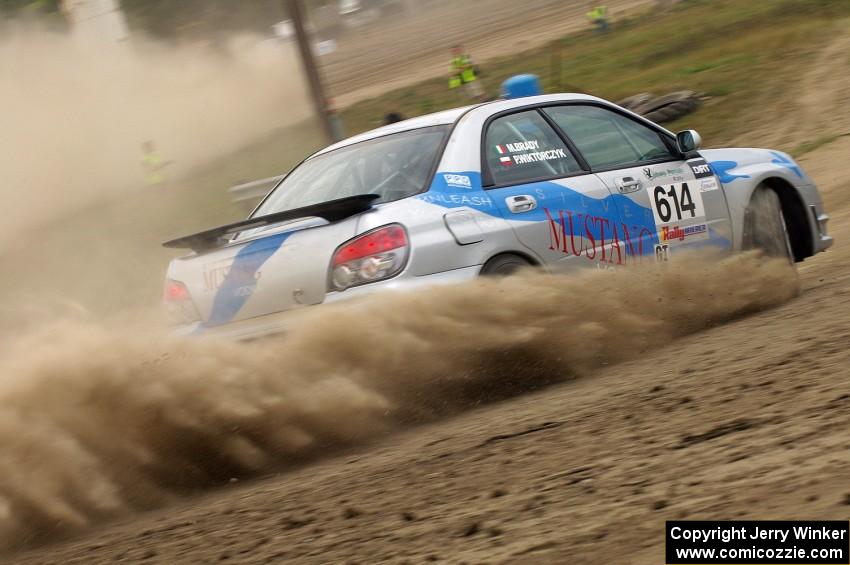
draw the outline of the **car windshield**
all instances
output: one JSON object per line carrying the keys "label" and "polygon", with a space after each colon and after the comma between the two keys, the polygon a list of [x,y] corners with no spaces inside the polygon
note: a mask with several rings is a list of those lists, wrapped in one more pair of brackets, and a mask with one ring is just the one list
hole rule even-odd
{"label": "car windshield", "polygon": [[378,194],[381,198],[376,202],[385,202],[407,197],[423,191],[437,159],[439,150],[450,126],[446,125],[422,128],[385,136],[338,149],[307,160],[291,172],[256,211],[254,217],[301,208],[341,198],[365,194]]}

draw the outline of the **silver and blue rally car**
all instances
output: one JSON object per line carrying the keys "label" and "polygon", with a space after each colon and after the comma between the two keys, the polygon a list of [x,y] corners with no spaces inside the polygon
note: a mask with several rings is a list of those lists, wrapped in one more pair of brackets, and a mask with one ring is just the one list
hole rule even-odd
{"label": "silver and blue rally car", "polygon": [[688,249],[710,247],[730,252],[754,247],[796,262],[826,249],[833,241],[826,231],[827,216],[814,183],[787,153],[764,149],[702,149],[699,135],[690,129],[676,135],[643,118],[606,101],[586,95],[558,94],[492,102],[428,115],[389,125],[340,142],[311,155],[282,179],[247,220],[169,241],[165,246],[190,248],[193,252],[170,262],[164,295],[168,310],[184,331],[217,333],[235,338],[250,338],[283,330],[294,310],[387,289],[410,289],[429,284],[461,282],[486,274],[507,274],[522,266],[535,265],[556,273],[585,268],[614,268],[644,261],[667,260]]}

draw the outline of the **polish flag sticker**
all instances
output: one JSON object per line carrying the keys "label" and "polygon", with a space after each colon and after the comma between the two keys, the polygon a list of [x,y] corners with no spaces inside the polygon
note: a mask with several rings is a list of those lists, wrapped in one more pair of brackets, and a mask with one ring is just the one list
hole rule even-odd
{"label": "polish flag sticker", "polygon": [[504,166],[509,166],[513,164],[512,160],[510,156],[503,156],[505,157],[500,157],[500,163]]}

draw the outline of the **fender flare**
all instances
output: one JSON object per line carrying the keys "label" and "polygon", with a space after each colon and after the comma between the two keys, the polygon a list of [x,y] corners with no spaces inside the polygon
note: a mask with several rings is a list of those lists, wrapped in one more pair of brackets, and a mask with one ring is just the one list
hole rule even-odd
{"label": "fender flare", "polygon": [[779,196],[785,221],[788,228],[796,261],[800,261],[813,255],[815,251],[814,245],[817,227],[812,216],[808,212],[803,198],[796,184],[794,174],[786,168],[764,163],[740,167],[732,171],[735,178],[722,184],[730,214],[736,244],[735,248],[740,249],[746,210],[755,190],[761,186],[766,186],[775,191]]}

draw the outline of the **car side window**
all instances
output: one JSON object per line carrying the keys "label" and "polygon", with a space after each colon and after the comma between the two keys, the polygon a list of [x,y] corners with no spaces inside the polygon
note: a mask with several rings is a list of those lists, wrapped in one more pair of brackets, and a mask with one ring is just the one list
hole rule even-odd
{"label": "car side window", "polygon": [[517,184],[570,175],[581,171],[581,168],[568,148],[554,130],[535,109],[499,117],[490,123],[485,136],[485,153],[487,164],[493,183],[497,185]]}
{"label": "car side window", "polygon": [[673,159],[678,158],[663,141],[660,133],[642,124],[616,112],[595,106],[569,105],[546,108],[545,112],[571,140],[591,167],[596,169],[633,166],[646,162],[664,159]]}

